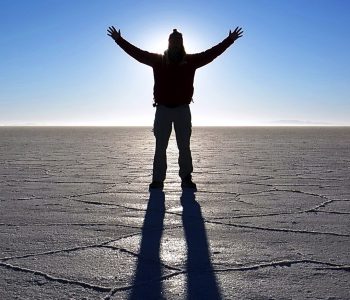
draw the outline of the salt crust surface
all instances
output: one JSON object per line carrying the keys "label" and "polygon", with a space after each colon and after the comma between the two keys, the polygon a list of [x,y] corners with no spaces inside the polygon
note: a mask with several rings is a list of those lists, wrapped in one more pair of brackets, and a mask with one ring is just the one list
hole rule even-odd
{"label": "salt crust surface", "polygon": [[178,174],[176,141],[172,135],[168,150],[168,170],[164,193],[147,191],[151,176],[154,147],[154,138],[150,128],[0,128],[0,299],[149,299],[207,299],[350,299],[349,251],[350,173],[350,128],[193,128],[192,153],[195,170],[193,176],[199,192],[181,191]]}

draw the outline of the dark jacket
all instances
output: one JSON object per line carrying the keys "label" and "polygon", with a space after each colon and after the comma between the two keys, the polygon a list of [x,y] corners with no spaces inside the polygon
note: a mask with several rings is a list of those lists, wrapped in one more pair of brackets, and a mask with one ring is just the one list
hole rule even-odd
{"label": "dark jacket", "polygon": [[153,68],[154,78],[154,99],[156,104],[161,104],[170,107],[175,107],[184,104],[188,104],[191,102],[194,90],[193,86],[195,73],[196,69],[208,64],[221,54],[234,42],[228,37],[215,46],[203,52],[195,54],[188,54],[187,53],[182,63],[178,64],[167,63],[164,55],[147,52],[136,47],[121,37],[117,40],[117,44],[127,53],[141,63],[151,66]]}

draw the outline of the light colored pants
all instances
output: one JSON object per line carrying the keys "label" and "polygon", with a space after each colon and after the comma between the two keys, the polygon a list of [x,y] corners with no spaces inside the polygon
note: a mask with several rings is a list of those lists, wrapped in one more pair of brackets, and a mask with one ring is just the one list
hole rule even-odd
{"label": "light colored pants", "polygon": [[154,133],[156,140],[156,146],[153,165],[153,181],[158,181],[163,182],[166,177],[167,162],[166,151],[172,130],[172,124],[174,123],[177,144],[179,151],[179,156],[178,160],[179,166],[179,176],[183,179],[188,176],[191,176],[193,169],[190,145],[190,139],[192,130],[191,119],[191,114],[189,105],[184,105],[174,108],[170,108],[160,105],[156,109],[154,124]]}

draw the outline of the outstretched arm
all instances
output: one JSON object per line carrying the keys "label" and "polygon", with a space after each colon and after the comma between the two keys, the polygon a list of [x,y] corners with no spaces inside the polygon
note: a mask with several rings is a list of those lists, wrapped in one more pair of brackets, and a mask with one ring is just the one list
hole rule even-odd
{"label": "outstretched arm", "polygon": [[124,51],[138,61],[147,65],[152,66],[156,63],[158,59],[161,59],[161,56],[157,54],[151,53],[140,49],[130,43],[124,39],[121,35],[120,30],[117,31],[114,26],[110,26],[107,31],[107,35],[111,37]]}
{"label": "outstretched arm", "polygon": [[197,54],[193,54],[192,56],[197,68],[201,67],[209,63],[224,52],[227,48],[231,46],[238,38],[242,37],[243,33],[242,28],[238,27],[237,26],[233,32],[230,29],[228,37],[223,40],[222,42],[211,48],[203,52]]}

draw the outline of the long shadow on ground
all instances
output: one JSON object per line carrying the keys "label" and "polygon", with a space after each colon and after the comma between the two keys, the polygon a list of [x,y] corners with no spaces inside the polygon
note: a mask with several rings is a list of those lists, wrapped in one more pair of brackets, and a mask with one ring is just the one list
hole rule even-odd
{"label": "long shadow on ground", "polygon": [[200,205],[195,199],[195,195],[193,191],[189,190],[184,190],[181,197],[181,203],[183,207],[183,211],[182,218],[187,246],[187,262],[186,266],[187,272],[187,299],[209,299],[214,300],[221,299],[221,294],[211,262],[209,246],[207,238],[206,231]]}
{"label": "long shadow on ground", "polygon": [[[162,275],[162,269],[160,257],[160,253],[161,239],[163,231],[163,226],[165,210],[165,197],[163,191],[156,190],[151,191],[149,200],[142,229],[142,235],[139,254],[133,284],[133,288],[129,298],[130,300],[143,299],[161,299],[162,289],[162,282],[159,280]],[[151,286],[144,284],[151,281],[152,282]]]}
{"label": "long shadow on ground", "polygon": [[[195,195],[193,191],[189,190],[184,190],[181,196],[181,204],[183,208],[182,219],[187,248],[187,259],[185,273],[187,275],[187,299],[191,300],[206,299],[217,300],[221,299],[221,294],[211,262],[210,257],[210,251],[200,205],[195,199]],[[151,192],[142,229],[142,234],[138,259],[133,282],[133,288],[129,296],[129,300],[150,299],[163,299],[164,296],[161,277],[162,277],[162,265],[160,257],[161,240],[164,226],[165,206],[165,196],[163,192],[155,190]],[[186,298],[183,294],[182,299]]]}

